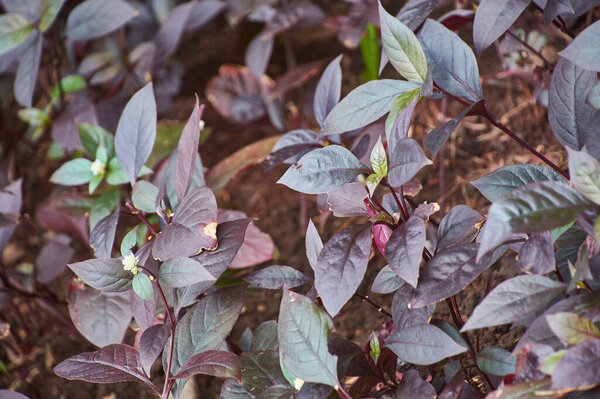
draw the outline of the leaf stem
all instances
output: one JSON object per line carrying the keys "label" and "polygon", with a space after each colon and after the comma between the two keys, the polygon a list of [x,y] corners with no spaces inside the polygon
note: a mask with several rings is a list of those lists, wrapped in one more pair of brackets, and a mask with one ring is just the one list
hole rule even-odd
{"label": "leaf stem", "polygon": [[541,54],[542,53],[530,45],[524,40],[522,39],[517,35],[512,32],[513,31],[507,30],[507,34],[512,37],[519,42],[528,50],[535,55],[544,63],[544,67],[548,70],[554,69],[551,63]]}
{"label": "leaf stem", "polygon": [[126,201],[125,206],[128,210],[129,210],[131,214],[136,216],[149,230],[153,236],[154,236],[158,235],[156,231],[145,216],[132,204]]}
{"label": "leaf stem", "polygon": [[359,293],[354,293],[354,297],[355,296],[359,298],[364,302],[366,302],[375,308],[381,313],[391,318],[392,318],[392,314],[386,310],[381,306],[373,301],[367,296],[369,295],[363,295]]}

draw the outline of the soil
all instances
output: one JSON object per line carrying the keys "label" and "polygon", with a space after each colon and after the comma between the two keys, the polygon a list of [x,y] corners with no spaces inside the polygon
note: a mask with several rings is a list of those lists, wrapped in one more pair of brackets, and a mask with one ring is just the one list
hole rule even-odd
{"label": "soil", "polygon": [[[0,387],[14,389],[32,398],[98,399],[123,398],[153,398],[153,394],[140,385],[126,383],[106,385],[64,380],[54,375],[51,368],[67,357],[96,349],[82,337],[72,333],[35,300],[18,300],[16,305],[25,318],[29,331],[19,328],[12,312],[3,311],[3,316],[15,326],[8,341],[22,340],[31,350],[28,354],[20,354],[0,349],[0,359],[7,370],[0,375]],[[538,162],[503,133],[475,117],[468,117],[459,127],[446,147],[445,176],[446,193],[441,199],[439,188],[439,158],[417,176],[424,188],[413,200],[417,203],[425,201],[443,203],[446,213],[452,205],[465,204],[484,213],[489,205],[469,182],[504,164]],[[258,165],[238,177],[216,196],[220,207],[241,210],[258,219],[256,224],[274,239],[277,257],[272,263],[292,266],[311,274],[304,252],[304,231],[306,220],[301,220],[301,201],[307,202],[307,215],[318,225],[320,214],[313,196],[301,196],[284,186],[275,184],[286,168],[278,167],[268,172]],[[216,75],[222,63],[243,63],[242,51],[259,27],[246,22],[236,29],[224,28],[225,20],[219,19],[203,29],[197,40],[186,40],[177,55],[187,69],[181,94],[165,118],[185,120],[193,105],[193,92],[203,95],[207,80]],[[530,102],[532,88],[518,79],[505,79],[501,81],[489,80],[483,88],[487,97],[496,99],[492,104],[496,115],[538,150],[563,167],[566,162],[563,151],[548,129],[545,108]],[[278,132],[262,122],[246,126],[235,125],[223,119],[205,99],[206,108],[204,119],[214,132],[200,149],[204,164],[209,167],[245,145]],[[335,319],[335,334],[364,345],[370,333],[390,319],[368,304],[353,297]],[[37,204],[55,189],[47,180],[57,164],[25,151],[17,163],[25,181],[24,211],[31,216]],[[277,318],[281,292],[262,290],[249,293],[241,316],[232,333],[232,341],[237,341],[247,326],[254,328],[261,322]],[[343,49],[330,31],[313,28],[309,37],[306,31],[292,32],[292,46],[298,64],[339,54]],[[489,289],[516,271],[513,255],[504,258],[459,294],[457,299],[464,320]],[[34,262],[43,242],[44,231],[38,228],[32,235],[24,228],[18,228],[4,256],[4,263],[11,267],[27,262]],[[431,129],[439,124],[437,103],[424,101],[419,104],[411,131],[412,137],[420,141]],[[491,344],[511,349],[520,332],[501,327],[484,331],[478,340],[480,346]],[[359,52],[347,52],[344,61],[344,92],[357,85],[361,64]],[[196,379],[198,398],[218,397],[220,381],[203,376]],[[384,263],[376,252],[358,292],[369,295],[371,282]],[[497,71],[497,59],[494,51],[488,51],[479,63],[482,76]],[[329,217],[321,234],[324,241],[349,221]],[[282,48],[277,48],[268,72],[275,76],[285,70]],[[69,273],[65,272],[48,287],[63,301]],[[289,98],[301,104],[315,84],[314,80],[294,93]],[[386,308],[390,308],[392,295],[373,295],[369,298]],[[451,321],[445,304],[439,303],[434,316]],[[85,259],[92,255],[84,245],[78,245],[75,259]],[[456,115],[461,109],[449,103],[448,116]],[[431,218],[438,223],[442,219],[441,211]],[[44,154],[49,144],[45,142],[39,150]],[[68,319],[68,313],[63,306],[60,313]],[[131,342],[133,332],[126,338]]]}

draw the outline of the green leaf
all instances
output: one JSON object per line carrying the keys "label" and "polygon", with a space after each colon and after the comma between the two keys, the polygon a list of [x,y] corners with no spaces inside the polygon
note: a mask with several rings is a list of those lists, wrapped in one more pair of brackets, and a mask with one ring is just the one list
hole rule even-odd
{"label": "green leaf", "polygon": [[369,191],[370,196],[373,196],[375,190],[380,182],[383,178],[384,177],[374,173],[369,175],[366,180],[366,184]]}
{"label": "green leaf", "polygon": [[131,249],[136,245],[138,228],[140,226],[136,226],[129,230],[124,237],[121,243],[120,248],[121,255],[124,257],[132,253]]}
{"label": "green leaf", "polygon": [[439,328],[429,324],[423,324],[405,328],[391,335],[386,341],[384,346],[390,349],[402,360],[406,362],[418,365],[428,365],[436,363],[446,358],[465,352],[467,349],[456,342]]}
{"label": "green leaf", "polygon": [[586,153],[574,150],[567,146],[567,154],[568,152],[570,180],[572,184],[577,190],[580,193],[590,200],[600,205],[600,163],[593,157]]}
{"label": "green leaf", "polygon": [[373,148],[370,156],[370,160],[373,170],[378,176],[383,177],[387,176],[388,166],[386,152],[381,140],[381,136],[379,136],[378,140]]}
{"label": "green leaf", "polygon": [[88,191],[91,196],[95,191],[104,178],[104,174],[100,174],[98,175],[93,175],[89,182],[88,187]]}
{"label": "green leaf", "polygon": [[114,150],[114,138],[112,134],[99,126],[86,123],[81,123],[79,126],[79,133],[80,139],[84,148],[90,157],[96,156],[98,146],[101,144],[105,147],[108,157],[112,158]]}
{"label": "green leaf", "polygon": [[565,354],[567,350],[561,350],[551,354],[545,358],[539,366],[539,369],[544,373],[548,375],[553,375],[554,371],[556,365]]}
{"label": "green leaf", "polygon": [[364,35],[360,42],[360,48],[363,61],[365,68],[361,74],[361,77],[364,82],[378,79],[381,50],[380,51],[379,38],[377,28],[374,24],[368,23],[366,27]]}
{"label": "green leaf", "polygon": [[294,376],[308,382],[320,383],[335,387],[339,386],[337,374],[337,357],[329,353],[327,347],[329,332],[333,327],[333,323],[330,317],[307,298],[284,288],[283,296],[280,309],[278,324],[279,350],[282,362]]}
{"label": "green leaf", "polygon": [[33,24],[20,14],[12,13],[8,13],[6,14],[0,15],[0,54],[5,53],[24,42],[33,30]]}
{"label": "green leaf", "polygon": [[152,213],[156,212],[156,207],[155,205],[156,199],[159,193],[159,189],[151,183],[146,181],[137,181],[133,188],[132,195],[132,201],[136,208],[140,210],[145,212]]}
{"label": "green leaf", "polygon": [[589,93],[586,102],[590,105],[596,110],[600,110],[600,82],[597,82],[592,88]]}
{"label": "green leaf", "polygon": [[50,118],[48,114],[44,111],[36,108],[25,108],[20,110],[19,110],[17,114],[20,119],[25,122],[32,126],[45,126],[49,121],[50,123]]}
{"label": "green leaf", "polygon": [[399,116],[407,107],[421,92],[421,88],[417,88],[412,90],[402,93],[393,101],[390,111],[387,118],[386,117],[385,126],[386,135],[388,138],[388,142],[394,124]]}
{"label": "green leaf", "polygon": [[502,376],[515,373],[516,363],[516,357],[509,358],[510,352],[502,348],[494,347],[486,347],[477,353],[477,366],[484,372],[491,375]]}
{"label": "green leaf", "polygon": [[[129,182],[129,178],[128,177],[119,164],[117,158],[112,158],[108,164],[108,172],[106,176],[107,183],[114,185],[120,185]],[[152,170],[144,166],[143,166],[138,175],[140,177],[152,173]]]}
{"label": "green leaf", "polygon": [[565,290],[565,284],[540,275],[520,275],[505,281],[496,286],[477,306],[470,317],[461,330],[463,332],[468,330],[499,325],[524,319],[549,306],[551,300]]}
{"label": "green leaf", "polygon": [[133,278],[132,282],[132,286],[136,294],[146,301],[153,302],[154,300],[154,293],[152,283],[147,275],[139,271]]}
{"label": "green leaf", "polygon": [[533,183],[516,189],[493,203],[489,211],[485,229],[482,233],[480,247],[478,253],[478,261],[485,254],[498,246],[514,233],[528,233],[560,227],[569,223],[576,218],[578,214],[594,205],[566,183],[550,181]]}
{"label": "green leaf", "polygon": [[67,162],[54,172],[50,179],[52,183],[70,186],[74,186],[88,183],[92,179],[93,175],[91,169],[92,162],[90,160],[82,158],[78,158]]}
{"label": "green leaf", "polygon": [[394,68],[404,77],[408,80],[416,81],[422,83],[427,75],[427,62],[426,57],[420,43],[410,28],[388,13],[379,2],[379,12],[381,27],[382,44],[385,52]]}
{"label": "green leaf", "polygon": [[546,316],[546,320],[553,333],[564,343],[570,345],[575,345],[587,340],[600,338],[600,329],[588,319],[574,313],[566,312],[560,312],[552,314]]}
{"label": "green leaf", "polygon": [[78,75],[69,75],[61,78],[61,89],[57,85],[53,87],[51,95],[51,102],[53,103],[60,98],[60,90],[62,89],[63,94],[70,94],[77,91],[82,90],[86,88],[86,81],[82,76]]}
{"label": "green leaf", "polygon": [[66,0],[43,0],[41,8],[41,17],[39,23],[39,27],[42,32],[46,32],[50,28],[52,24],[55,20],[57,16],[65,1]]}
{"label": "green leaf", "polygon": [[377,363],[380,353],[380,344],[376,334],[374,332],[371,334],[371,338],[369,342],[370,348],[370,355],[374,362]]}

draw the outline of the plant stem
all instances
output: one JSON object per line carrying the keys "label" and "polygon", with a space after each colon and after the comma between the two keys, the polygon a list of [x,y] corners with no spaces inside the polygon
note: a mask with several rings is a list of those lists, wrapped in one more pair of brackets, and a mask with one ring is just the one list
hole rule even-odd
{"label": "plant stem", "polygon": [[519,42],[532,53],[538,57],[544,63],[544,67],[549,70],[552,68],[552,64],[542,55],[540,51],[537,50],[526,42],[526,41],[522,39],[517,35],[512,32],[513,31],[507,30],[507,34],[512,37]]}
{"label": "plant stem", "polygon": [[153,236],[156,236],[157,234],[156,230],[155,230],[146,217],[143,216],[140,212],[135,206],[128,202],[124,206],[129,210],[131,214],[136,216],[149,230]]}
{"label": "plant stem", "polygon": [[366,296],[359,293],[354,293],[354,297],[355,296],[359,298],[363,301],[366,302],[375,308],[380,312],[391,318],[392,314],[386,310],[384,308],[373,301],[366,294]]}
{"label": "plant stem", "polygon": [[401,213],[404,220],[405,221],[407,221],[409,217],[407,210],[405,210],[403,203],[401,203],[394,189],[389,183],[386,179],[385,181],[385,185],[387,186],[391,193],[396,203],[399,208]]}

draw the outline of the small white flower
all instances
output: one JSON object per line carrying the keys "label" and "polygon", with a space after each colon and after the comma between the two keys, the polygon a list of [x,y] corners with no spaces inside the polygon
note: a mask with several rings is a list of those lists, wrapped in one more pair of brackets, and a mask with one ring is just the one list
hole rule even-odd
{"label": "small white flower", "polygon": [[202,120],[200,120],[199,123],[199,127],[201,131],[205,128],[205,122]]}
{"label": "small white flower", "polygon": [[139,271],[138,264],[139,260],[140,259],[132,254],[129,254],[123,258],[122,262],[123,268],[125,271],[129,271],[134,275],[136,275]]}
{"label": "small white flower", "polygon": [[94,176],[102,175],[105,173],[106,165],[105,163],[97,159],[92,163],[92,164],[90,168],[91,171]]}
{"label": "small white flower", "polygon": [[296,378],[294,381],[294,385],[295,389],[299,391],[302,387],[304,383],[304,380],[300,379],[301,378]]}

